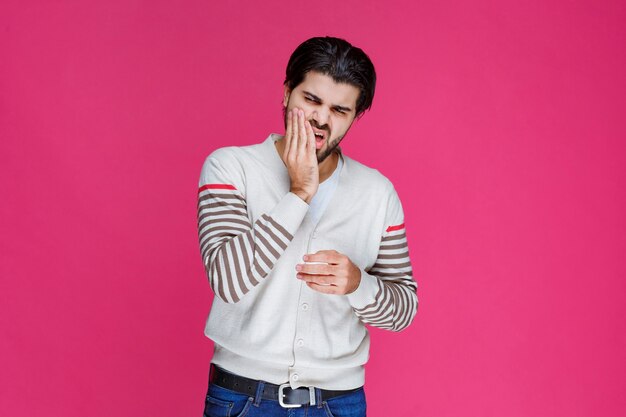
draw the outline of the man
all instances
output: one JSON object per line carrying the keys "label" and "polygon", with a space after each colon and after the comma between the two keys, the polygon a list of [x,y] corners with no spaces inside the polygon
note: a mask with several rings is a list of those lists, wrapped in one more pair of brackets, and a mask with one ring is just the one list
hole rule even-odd
{"label": "man", "polygon": [[364,367],[369,355],[369,338],[365,323],[398,332],[410,324],[417,310],[416,284],[412,277],[401,203],[391,182],[376,170],[367,167],[343,154],[339,144],[355,120],[371,107],[376,79],[373,64],[363,51],[336,37],[311,38],[296,48],[287,65],[284,93],[285,135],[272,134],[260,144],[216,149],[205,161],[200,178],[198,220],[201,253],[211,287],[216,296],[204,331],[215,343],[204,416],[365,416]]}

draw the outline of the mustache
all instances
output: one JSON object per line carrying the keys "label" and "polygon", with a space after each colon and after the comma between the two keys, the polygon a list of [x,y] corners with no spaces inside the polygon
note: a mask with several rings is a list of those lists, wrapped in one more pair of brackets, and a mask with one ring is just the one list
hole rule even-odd
{"label": "mustache", "polygon": [[309,120],[309,121],[312,126],[320,130],[323,130],[330,134],[329,128],[327,124],[321,126],[313,119]]}

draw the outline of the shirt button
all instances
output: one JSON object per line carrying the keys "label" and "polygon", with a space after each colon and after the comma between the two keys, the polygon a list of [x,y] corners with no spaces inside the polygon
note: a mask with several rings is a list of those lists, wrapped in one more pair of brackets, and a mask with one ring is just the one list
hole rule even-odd
{"label": "shirt button", "polygon": [[304,310],[305,311],[309,309],[309,305],[307,303],[303,303],[301,306],[302,310]]}
{"label": "shirt button", "polygon": [[297,374],[293,374],[292,377],[292,381],[298,381],[299,379],[299,375]]}
{"label": "shirt button", "polygon": [[298,341],[297,339],[297,346],[300,347],[304,346],[304,344],[305,344],[303,339],[299,339]]}
{"label": "shirt button", "polygon": [[315,239],[317,236],[317,232],[313,232],[312,237]]}

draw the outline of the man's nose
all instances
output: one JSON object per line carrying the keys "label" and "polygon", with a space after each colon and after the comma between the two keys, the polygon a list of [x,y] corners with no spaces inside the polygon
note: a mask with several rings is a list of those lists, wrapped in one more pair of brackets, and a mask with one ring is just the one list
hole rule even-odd
{"label": "man's nose", "polygon": [[316,122],[317,126],[321,127],[327,124],[328,123],[329,115],[327,110],[320,109],[316,109],[312,114],[312,119]]}

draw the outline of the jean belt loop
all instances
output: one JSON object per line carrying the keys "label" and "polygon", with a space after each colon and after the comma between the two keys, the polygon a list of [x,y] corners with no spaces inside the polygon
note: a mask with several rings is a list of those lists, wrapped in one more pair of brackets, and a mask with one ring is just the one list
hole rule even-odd
{"label": "jean belt loop", "polygon": [[259,381],[258,383],[254,401],[253,405],[258,408],[260,404],[261,403],[265,384],[264,381]]}
{"label": "jean belt loop", "polygon": [[213,380],[213,376],[215,372],[215,366],[212,362],[210,365],[209,374],[209,382],[212,382]]}
{"label": "jean belt loop", "polygon": [[321,408],[323,407],[322,400],[322,393],[320,388],[315,388],[316,402],[317,408]]}

